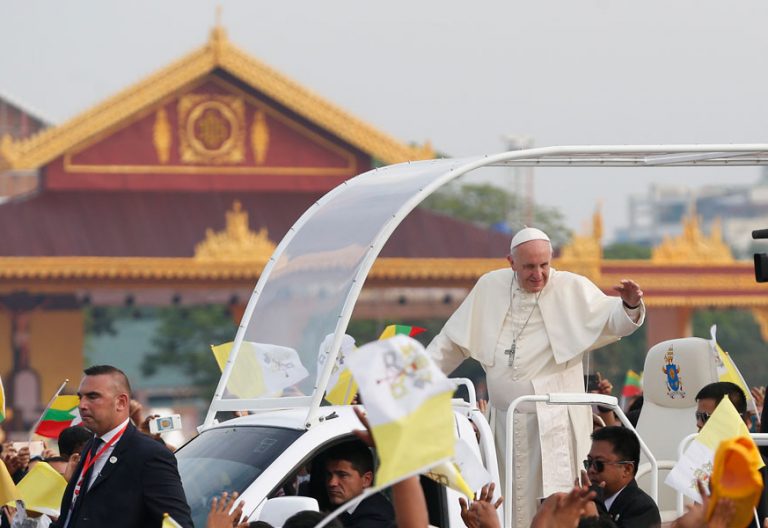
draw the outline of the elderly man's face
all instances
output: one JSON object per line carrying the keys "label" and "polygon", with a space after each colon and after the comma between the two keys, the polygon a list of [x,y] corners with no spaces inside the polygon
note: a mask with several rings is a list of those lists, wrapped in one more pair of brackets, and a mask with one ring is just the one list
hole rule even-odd
{"label": "elderly man's face", "polygon": [[546,286],[549,276],[552,251],[550,243],[545,240],[533,240],[524,243],[514,248],[512,254],[507,257],[511,267],[516,272],[518,284],[526,291],[533,293],[538,293]]}

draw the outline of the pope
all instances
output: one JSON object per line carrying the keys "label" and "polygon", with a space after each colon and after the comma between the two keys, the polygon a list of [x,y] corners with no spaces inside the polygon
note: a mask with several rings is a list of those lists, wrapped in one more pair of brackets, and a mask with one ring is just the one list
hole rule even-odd
{"label": "pope", "polygon": [[[559,392],[585,392],[582,359],[585,353],[629,335],[642,325],[645,315],[642,290],[635,281],[624,279],[614,289],[619,296],[608,296],[584,276],[551,268],[552,248],[548,235],[536,228],[523,228],[513,237],[507,259],[511,267],[490,272],[482,276],[463,302],[428,347],[428,351],[444,372],[449,373],[470,357],[479,361],[486,373],[493,427],[500,467],[503,475],[507,407],[518,396]],[[514,490],[503,490],[513,495],[515,526],[528,526],[536,510],[538,499],[556,492],[569,490],[590,447],[591,419],[589,406],[552,406],[544,404],[521,405],[514,417]]]}

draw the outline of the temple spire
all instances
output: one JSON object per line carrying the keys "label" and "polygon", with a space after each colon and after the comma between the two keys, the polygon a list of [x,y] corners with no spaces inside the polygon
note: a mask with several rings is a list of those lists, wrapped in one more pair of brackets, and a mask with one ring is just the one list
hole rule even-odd
{"label": "temple spire", "polygon": [[225,44],[227,39],[226,32],[222,24],[222,18],[223,8],[221,4],[216,6],[215,17],[215,23],[212,29],[209,44],[211,47],[217,60],[220,56],[222,48]]}

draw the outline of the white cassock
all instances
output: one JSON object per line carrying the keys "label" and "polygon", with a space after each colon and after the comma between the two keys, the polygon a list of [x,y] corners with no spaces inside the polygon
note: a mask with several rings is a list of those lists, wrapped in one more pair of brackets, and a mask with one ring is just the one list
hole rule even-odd
{"label": "white cassock", "polygon": [[[497,453],[503,483],[506,411],[510,403],[519,396],[557,392],[584,392],[582,357],[585,352],[606,345],[632,333],[644,322],[645,306],[626,312],[619,297],[607,296],[586,278],[572,273],[550,269],[548,283],[540,293],[529,293],[519,287],[512,269],[501,269],[483,275],[464,301],[426,349],[445,373],[452,372],[467,356],[478,360],[486,371]],[[590,449],[591,411],[589,406],[550,406],[545,403],[518,407],[515,417],[514,461],[514,518],[517,527],[527,527],[536,510],[538,499],[572,487],[582,461]],[[511,367],[509,350],[514,340],[516,347]]]}

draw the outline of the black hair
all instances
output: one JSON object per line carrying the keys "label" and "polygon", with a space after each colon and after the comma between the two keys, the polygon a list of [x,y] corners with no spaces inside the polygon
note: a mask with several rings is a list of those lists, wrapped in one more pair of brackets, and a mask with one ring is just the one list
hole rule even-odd
{"label": "black hair", "polygon": [[79,453],[87,442],[93,437],[93,433],[78,424],[77,426],[68,427],[60,432],[58,439],[59,452],[61,456],[68,458],[75,453]]}
{"label": "black hair", "polygon": [[[325,518],[325,514],[315,511],[306,510],[295,514],[287,519],[283,525],[283,528],[312,528]],[[326,525],[330,528],[343,528],[343,526],[338,519],[333,519],[330,523]]]}
{"label": "black hair", "polygon": [[704,399],[711,399],[718,403],[727,395],[733,404],[739,414],[743,416],[747,410],[746,398],[743,390],[737,384],[730,382],[715,382],[704,386],[697,394],[695,400],[698,401]]}
{"label": "black hair", "polygon": [[131,387],[127,376],[122,370],[110,365],[95,365],[87,368],[83,371],[86,376],[111,375],[118,380],[118,385],[124,384],[121,389],[127,392],[130,397],[131,391]]}
{"label": "black hair", "polygon": [[633,411],[635,410],[640,411],[642,408],[644,401],[644,396],[645,395],[641,394],[637,396],[628,409],[628,411]]}
{"label": "black hair", "polygon": [[634,462],[633,474],[636,474],[638,470],[640,453],[640,444],[635,432],[620,426],[609,426],[597,430],[592,433],[591,437],[593,441],[604,441],[610,443],[613,451],[621,460]]}
{"label": "black hair", "polygon": [[343,460],[349,462],[353,468],[361,475],[367,472],[373,472],[373,456],[369,448],[361,440],[350,440],[336,445],[327,450],[324,457],[326,464],[331,461]]}

